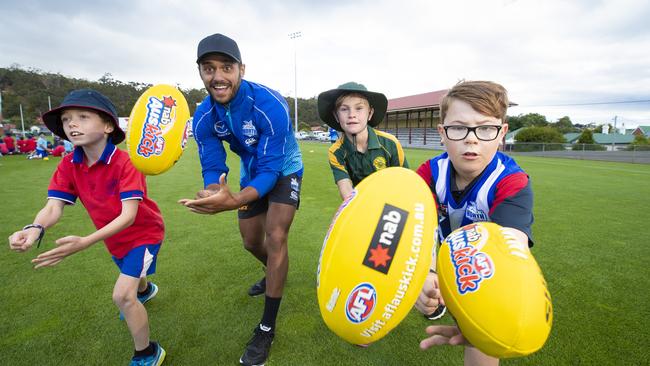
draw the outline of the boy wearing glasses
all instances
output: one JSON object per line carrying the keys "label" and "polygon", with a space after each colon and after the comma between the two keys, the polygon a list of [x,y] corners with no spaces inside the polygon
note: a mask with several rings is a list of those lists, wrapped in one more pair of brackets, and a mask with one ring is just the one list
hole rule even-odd
{"label": "boy wearing glasses", "polygon": [[[518,239],[532,246],[531,226],[533,222],[533,196],[529,178],[513,159],[497,150],[507,131],[506,115],[508,104],[507,92],[503,86],[489,81],[463,81],[455,85],[442,100],[440,114],[442,123],[437,127],[447,151],[421,165],[416,172],[428,183],[438,207],[439,225],[438,233],[440,242],[455,229],[474,222],[491,221],[503,226],[516,229]],[[453,345],[465,344],[465,365],[498,365],[499,360],[486,355],[467,343],[457,326],[430,326],[426,330],[430,337],[421,342],[421,348],[426,349],[434,345],[448,344]],[[435,269],[431,271],[415,306],[425,314],[440,313],[442,306]]]}

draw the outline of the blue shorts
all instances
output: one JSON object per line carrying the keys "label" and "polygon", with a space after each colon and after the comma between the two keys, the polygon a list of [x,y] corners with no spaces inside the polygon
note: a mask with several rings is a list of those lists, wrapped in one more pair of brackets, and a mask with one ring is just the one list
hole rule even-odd
{"label": "blue shorts", "polygon": [[113,256],[112,258],[120,270],[121,273],[132,277],[139,278],[149,275],[155,274],[157,256],[161,243],[158,244],[149,244],[136,247],[131,250],[127,255],[120,259]]}
{"label": "blue shorts", "polygon": [[48,157],[48,154],[46,150],[44,150],[36,149],[36,154],[41,157]]}

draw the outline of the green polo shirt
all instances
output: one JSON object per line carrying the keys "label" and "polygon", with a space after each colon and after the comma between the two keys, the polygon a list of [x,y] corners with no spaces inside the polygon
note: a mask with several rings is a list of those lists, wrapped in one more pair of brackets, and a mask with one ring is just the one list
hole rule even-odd
{"label": "green polo shirt", "polygon": [[369,175],[377,171],[388,167],[399,166],[408,168],[408,164],[405,158],[402,146],[396,137],[388,133],[368,127],[368,150],[364,153],[358,152],[351,142],[343,135],[329,148],[329,162],[336,182],[342,179],[350,179],[354,187],[363,179]]}

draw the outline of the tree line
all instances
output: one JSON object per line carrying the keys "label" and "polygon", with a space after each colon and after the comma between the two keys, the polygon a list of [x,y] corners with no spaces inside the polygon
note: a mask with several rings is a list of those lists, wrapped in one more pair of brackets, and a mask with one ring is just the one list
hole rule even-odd
{"label": "tree line", "polygon": [[[114,79],[110,73],[106,73],[96,81],[68,77],[58,73],[51,73],[33,68],[24,68],[17,64],[7,68],[0,68],[0,91],[2,99],[2,112],[3,122],[8,122],[20,126],[21,120],[20,110],[21,106],[25,128],[38,124],[40,116],[50,109],[50,103],[53,108],[59,105],[70,91],[77,89],[90,88],[97,90],[108,97],[114,104],[120,117],[129,116],[133,106],[141,94],[154,84],[139,82],[124,82]],[[304,99],[298,97],[299,118],[303,128],[322,124],[317,113],[316,98]],[[207,96],[207,92],[204,88],[198,89],[186,89],[178,87],[187,100],[192,116],[197,105]],[[286,98],[293,118],[294,112],[294,98]]]}
{"label": "tree line", "polygon": [[[124,82],[114,79],[110,73],[106,73],[96,81],[68,77],[58,73],[49,73],[33,68],[24,68],[19,65],[13,65],[8,68],[0,68],[0,91],[2,98],[2,114],[4,121],[20,126],[21,119],[20,112],[21,105],[26,128],[39,123],[40,116],[52,107],[57,107],[71,90],[86,88],[96,89],[111,99],[116,106],[119,116],[128,117],[133,106],[141,94],[154,84],[139,82]],[[508,116],[509,131],[514,131],[523,127],[528,127],[517,134],[517,142],[526,142],[565,143],[564,133],[581,132],[579,143],[594,144],[593,133],[602,132],[603,126],[573,124],[569,117],[565,116],[554,122],[549,122],[542,114],[530,113],[524,115]],[[317,99],[313,97],[308,99],[298,98],[299,130],[308,130],[312,127],[325,125],[318,116]],[[197,105],[208,95],[204,88],[198,89],[185,89],[178,87],[187,100],[192,116]],[[293,120],[295,111],[294,98],[285,97]],[[643,141],[635,141],[634,144],[648,144],[647,139]],[[614,126],[608,125],[611,132]]]}

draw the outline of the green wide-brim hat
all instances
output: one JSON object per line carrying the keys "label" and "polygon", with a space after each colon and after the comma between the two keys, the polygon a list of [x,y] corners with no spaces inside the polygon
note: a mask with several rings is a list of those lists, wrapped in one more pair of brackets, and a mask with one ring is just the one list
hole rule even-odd
{"label": "green wide-brim hat", "polygon": [[336,101],[341,95],[354,93],[363,95],[368,100],[370,107],[374,109],[372,118],[368,121],[368,125],[375,128],[384,118],[387,108],[388,100],[384,94],[375,92],[368,91],[363,85],[353,82],[349,82],[341,85],[337,88],[320,93],[318,97],[318,109],[319,117],[332,128],[338,131],[342,131],[340,124],[334,117],[335,105]]}

